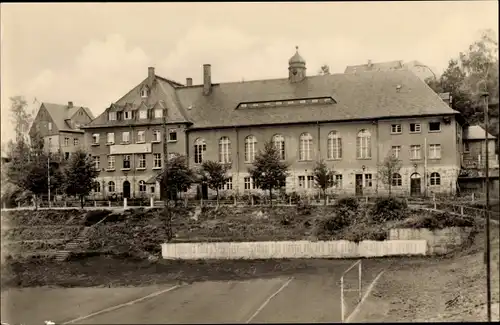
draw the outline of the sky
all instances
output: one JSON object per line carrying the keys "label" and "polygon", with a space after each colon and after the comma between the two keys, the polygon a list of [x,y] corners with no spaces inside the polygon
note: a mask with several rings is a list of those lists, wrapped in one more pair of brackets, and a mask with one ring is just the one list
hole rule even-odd
{"label": "sky", "polygon": [[337,2],[199,3],[1,3],[1,130],[2,144],[12,137],[13,128],[9,113],[11,96],[22,95],[28,100],[31,109],[38,109],[40,101],[64,104],[70,101],[79,106],[87,106],[97,116],[146,77],[148,66],[154,66],[158,75],[184,83],[187,77],[193,78],[194,85],[202,82],[203,64],[212,64],[212,79],[214,83],[272,78],[287,78],[288,59],[295,53],[295,45],[307,62],[308,75],[315,75],[322,64],[329,64],[331,73],[342,73],[347,65],[396,60],[410,61],[417,60],[429,66],[438,74],[445,69],[450,58],[455,58],[479,37],[480,30],[493,29],[498,36],[498,1]]}

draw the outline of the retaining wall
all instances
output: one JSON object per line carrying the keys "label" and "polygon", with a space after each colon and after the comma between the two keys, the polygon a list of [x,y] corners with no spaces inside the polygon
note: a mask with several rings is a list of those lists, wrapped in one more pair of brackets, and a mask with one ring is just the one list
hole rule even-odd
{"label": "retaining wall", "polygon": [[472,228],[470,227],[449,227],[449,228],[430,230],[425,228],[421,229],[413,229],[409,228],[397,229],[391,229],[389,232],[389,240],[425,240],[427,244],[426,254],[431,255],[435,254],[437,255],[446,254],[460,248],[468,241]]}
{"label": "retaining wall", "polygon": [[231,242],[209,243],[178,243],[172,244],[168,243],[162,244],[162,257],[165,259],[269,259],[292,258],[343,258],[376,257],[406,255],[425,255],[427,251],[427,244],[425,240],[388,240],[386,241],[365,241],[358,243],[347,241],[281,241],[259,242]]}

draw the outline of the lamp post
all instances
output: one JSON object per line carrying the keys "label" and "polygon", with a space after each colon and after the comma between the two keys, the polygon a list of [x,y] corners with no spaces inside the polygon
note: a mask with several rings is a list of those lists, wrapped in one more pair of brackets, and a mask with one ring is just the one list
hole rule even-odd
{"label": "lamp post", "polygon": [[491,322],[491,267],[490,254],[491,256],[490,247],[490,224],[489,201],[489,161],[488,138],[488,130],[489,126],[488,113],[488,92],[484,92],[480,94],[483,99],[484,105],[484,113],[485,135],[485,175],[486,197],[485,207],[486,229],[485,256],[487,289],[487,312],[488,322]]}

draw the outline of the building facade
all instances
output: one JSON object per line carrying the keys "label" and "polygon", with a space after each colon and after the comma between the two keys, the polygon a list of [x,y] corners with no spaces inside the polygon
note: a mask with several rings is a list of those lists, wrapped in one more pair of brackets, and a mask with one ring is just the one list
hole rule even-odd
{"label": "building facade", "polygon": [[[159,197],[159,186],[155,178],[162,169],[164,156],[176,153],[187,155],[190,167],[197,169],[205,160],[214,160],[230,165],[230,180],[223,188],[225,193],[241,194],[257,191],[248,173],[248,168],[266,141],[272,141],[279,149],[283,159],[291,166],[284,190],[288,192],[316,194],[312,172],[316,162],[322,159],[334,171],[337,184],[330,192],[341,194],[380,194],[388,192],[388,186],[379,179],[378,172],[385,157],[390,154],[396,155],[402,162],[402,169],[394,177],[391,191],[403,194],[455,193],[462,163],[463,129],[465,122],[459,112],[452,109],[419,78],[412,72],[404,69],[312,76],[306,76],[306,62],[297,52],[288,62],[288,78],[226,83],[212,83],[211,65],[203,65],[203,85],[193,85],[189,77],[184,84],[157,76],[153,68],[149,68],[145,79],[85,127],[85,137],[100,173],[95,195],[104,198],[114,195],[127,197],[150,196]],[[207,196],[211,192],[196,185],[186,194]]]}

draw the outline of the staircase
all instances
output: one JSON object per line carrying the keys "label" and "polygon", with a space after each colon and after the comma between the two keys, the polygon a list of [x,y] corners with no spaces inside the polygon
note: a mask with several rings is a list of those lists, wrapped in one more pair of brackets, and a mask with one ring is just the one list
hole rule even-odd
{"label": "staircase", "polygon": [[71,252],[78,248],[82,246],[82,243],[86,241],[86,236],[91,227],[85,227],[78,236],[78,237],[71,241],[65,245],[65,249],[57,251],[56,255],[56,261],[61,262],[66,260],[69,256]]}

